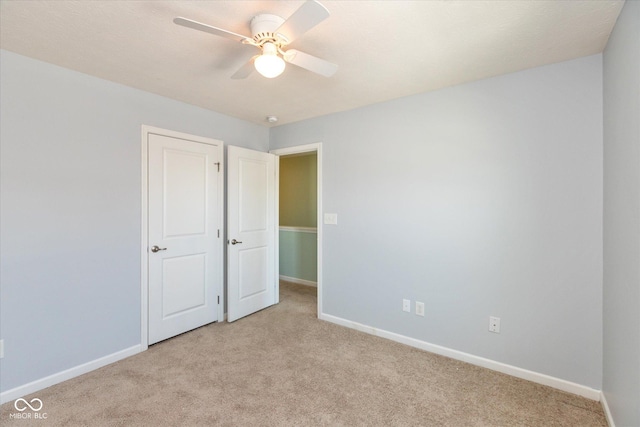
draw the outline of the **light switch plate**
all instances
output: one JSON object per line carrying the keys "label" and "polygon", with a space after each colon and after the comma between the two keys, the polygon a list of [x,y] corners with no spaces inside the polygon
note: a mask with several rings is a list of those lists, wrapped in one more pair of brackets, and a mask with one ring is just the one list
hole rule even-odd
{"label": "light switch plate", "polygon": [[324,216],[324,224],[335,225],[337,225],[337,214],[335,213],[325,213]]}

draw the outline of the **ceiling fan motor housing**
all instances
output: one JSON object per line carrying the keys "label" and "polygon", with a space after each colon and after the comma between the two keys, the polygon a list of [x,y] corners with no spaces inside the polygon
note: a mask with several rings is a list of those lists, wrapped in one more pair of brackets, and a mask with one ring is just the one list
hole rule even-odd
{"label": "ceiling fan motor housing", "polygon": [[277,15],[265,14],[254,16],[250,23],[253,39],[256,45],[261,46],[267,42],[273,43],[280,47],[288,42],[284,36],[283,36],[274,32],[283,24],[285,20]]}

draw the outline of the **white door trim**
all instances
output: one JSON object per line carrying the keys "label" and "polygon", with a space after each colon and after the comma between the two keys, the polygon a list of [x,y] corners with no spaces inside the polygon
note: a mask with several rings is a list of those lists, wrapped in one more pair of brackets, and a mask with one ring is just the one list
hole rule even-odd
{"label": "white door trim", "polygon": [[[323,230],[322,189],[322,142],[271,150],[269,152],[278,156],[286,155],[315,152],[317,153],[317,314],[319,318],[323,312],[322,307],[322,286],[323,282],[322,265]],[[276,233],[276,254],[279,254],[279,233]],[[278,184],[279,182],[279,162],[276,162],[276,178]],[[279,188],[279,183],[276,187],[277,192]],[[278,297],[278,292],[275,296]]]}
{"label": "white door trim", "polygon": [[[175,131],[144,125],[142,125],[141,130],[141,235],[140,254],[141,264],[140,279],[141,313],[140,322],[141,326],[140,351],[148,350],[148,268],[149,256],[147,247],[148,243],[148,134],[154,134],[183,139],[211,145],[220,146],[220,176],[224,177],[224,162],[223,149],[224,145],[222,141]],[[217,293],[220,297],[217,316],[219,322],[224,318],[224,251],[223,238],[219,238],[220,256],[218,270],[221,277],[217,282],[219,286]],[[218,218],[224,218],[224,179],[218,179]],[[224,224],[220,223],[220,232],[224,231]]]}

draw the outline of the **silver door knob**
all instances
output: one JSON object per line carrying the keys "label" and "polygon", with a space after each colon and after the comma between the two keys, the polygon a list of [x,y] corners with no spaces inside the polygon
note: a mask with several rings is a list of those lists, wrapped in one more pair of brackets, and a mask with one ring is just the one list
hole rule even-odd
{"label": "silver door knob", "polygon": [[167,250],[167,248],[161,248],[157,246],[153,246],[151,249],[151,252],[155,253],[161,251]]}
{"label": "silver door knob", "polygon": [[231,242],[232,245],[241,244],[242,242],[243,241],[238,241],[235,239],[234,238]]}

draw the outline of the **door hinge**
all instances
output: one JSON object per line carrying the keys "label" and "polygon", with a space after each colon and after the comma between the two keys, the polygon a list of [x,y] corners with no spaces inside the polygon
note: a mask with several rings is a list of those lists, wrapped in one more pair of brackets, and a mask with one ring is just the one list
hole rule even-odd
{"label": "door hinge", "polygon": [[218,228],[217,233],[217,237],[220,238],[220,231]]}
{"label": "door hinge", "polygon": [[217,162],[213,164],[217,166],[217,171],[220,172],[220,162]]}
{"label": "door hinge", "polygon": [[220,304],[220,296],[217,296],[217,303]]}

